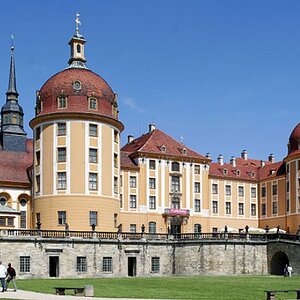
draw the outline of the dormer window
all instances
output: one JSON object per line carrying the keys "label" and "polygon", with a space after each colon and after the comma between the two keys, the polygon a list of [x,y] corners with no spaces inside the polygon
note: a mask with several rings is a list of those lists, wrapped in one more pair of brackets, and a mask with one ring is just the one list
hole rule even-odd
{"label": "dormer window", "polygon": [[163,151],[165,154],[166,150],[166,146],[164,145],[162,145],[160,149],[162,153]]}
{"label": "dormer window", "polygon": [[67,97],[65,96],[59,96],[58,99],[58,108],[66,108],[67,106]]}
{"label": "dormer window", "polygon": [[89,98],[89,109],[96,110],[98,106],[98,100],[95,98]]}
{"label": "dormer window", "polygon": [[273,169],[270,170],[270,175],[275,174],[275,170]]}
{"label": "dormer window", "polygon": [[226,169],[227,168],[223,169],[223,175],[227,175],[228,174],[228,170]]}
{"label": "dormer window", "polygon": [[251,177],[254,178],[255,177],[255,173],[253,172],[251,172]]}
{"label": "dormer window", "polygon": [[187,155],[187,149],[185,148],[184,147],[181,151],[183,155]]}
{"label": "dormer window", "polygon": [[239,176],[240,176],[240,170],[236,170],[236,175]]}

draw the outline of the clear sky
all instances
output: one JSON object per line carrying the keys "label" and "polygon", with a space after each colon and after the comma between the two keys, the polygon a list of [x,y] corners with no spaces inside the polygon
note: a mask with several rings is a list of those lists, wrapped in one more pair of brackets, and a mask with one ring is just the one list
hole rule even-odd
{"label": "clear sky", "polygon": [[182,137],[186,146],[202,154],[211,153],[214,160],[221,152],[228,161],[232,155],[237,156],[246,148],[251,158],[266,159],[270,153],[274,153],[277,161],[285,157],[289,135],[300,120],[300,1],[254,0],[243,1],[239,0],[216,1],[186,0],[89,0],[83,1],[59,0],[43,1],[39,0],[15,1],[2,0],[0,24],[0,83],[1,107],[5,102],[5,93],[7,88],[11,41],[11,33],[15,38],[14,42],[19,99],[25,113],[25,124],[28,137],[32,136],[28,123],[34,117],[35,93],[49,77],[65,68],[70,54],[68,43],[75,30],[75,13],[79,11],[82,25],[79,30],[87,40],[86,49],[87,66],[105,79],[119,96],[120,120],[124,123],[123,144],[127,138],[130,133],[136,137],[147,132],[149,123],[155,123],[157,127],[179,141]]}

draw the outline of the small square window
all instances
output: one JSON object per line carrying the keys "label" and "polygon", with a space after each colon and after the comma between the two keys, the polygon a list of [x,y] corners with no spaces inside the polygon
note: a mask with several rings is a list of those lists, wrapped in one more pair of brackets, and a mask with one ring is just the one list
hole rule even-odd
{"label": "small square window", "polygon": [[58,123],[57,126],[57,135],[60,136],[65,136],[66,134],[66,123]]}
{"label": "small square window", "polygon": [[98,135],[98,126],[95,124],[89,124],[89,136],[92,137],[97,137]]}
{"label": "small square window", "polygon": [[97,149],[91,148],[89,150],[89,162],[92,163],[97,163],[97,159],[98,159],[97,155],[98,153]]}
{"label": "small square window", "polygon": [[57,161],[60,162],[66,162],[66,148],[64,147],[59,147],[58,150],[58,154]]}

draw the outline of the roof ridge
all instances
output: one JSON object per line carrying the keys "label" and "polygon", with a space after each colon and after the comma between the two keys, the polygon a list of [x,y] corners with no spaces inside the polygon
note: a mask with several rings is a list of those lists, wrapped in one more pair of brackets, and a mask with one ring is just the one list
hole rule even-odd
{"label": "roof ridge", "polygon": [[147,144],[151,138],[154,134],[154,132],[158,130],[159,129],[154,129],[153,131],[149,132],[148,131],[149,137],[145,143],[137,150],[137,152],[141,152],[142,150]]}

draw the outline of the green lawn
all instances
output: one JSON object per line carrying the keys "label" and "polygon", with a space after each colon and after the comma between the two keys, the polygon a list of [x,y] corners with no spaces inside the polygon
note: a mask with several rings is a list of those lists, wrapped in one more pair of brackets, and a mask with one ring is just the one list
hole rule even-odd
{"label": "green lawn", "polygon": [[[286,278],[279,276],[202,276],[182,277],[177,276],[173,277],[143,278],[118,278],[78,279],[41,279],[17,280],[18,289],[28,290],[45,293],[54,293],[53,287],[57,286],[82,287],[85,285],[94,285],[95,297],[128,298],[146,298],[169,299],[197,299],[248,300],[252,300],[267,299],[264,290],[281,289],[300,289],[300,276],[295,276],[291,278]],[[295,294],[281,294],[279,298],[296,298]]]}

